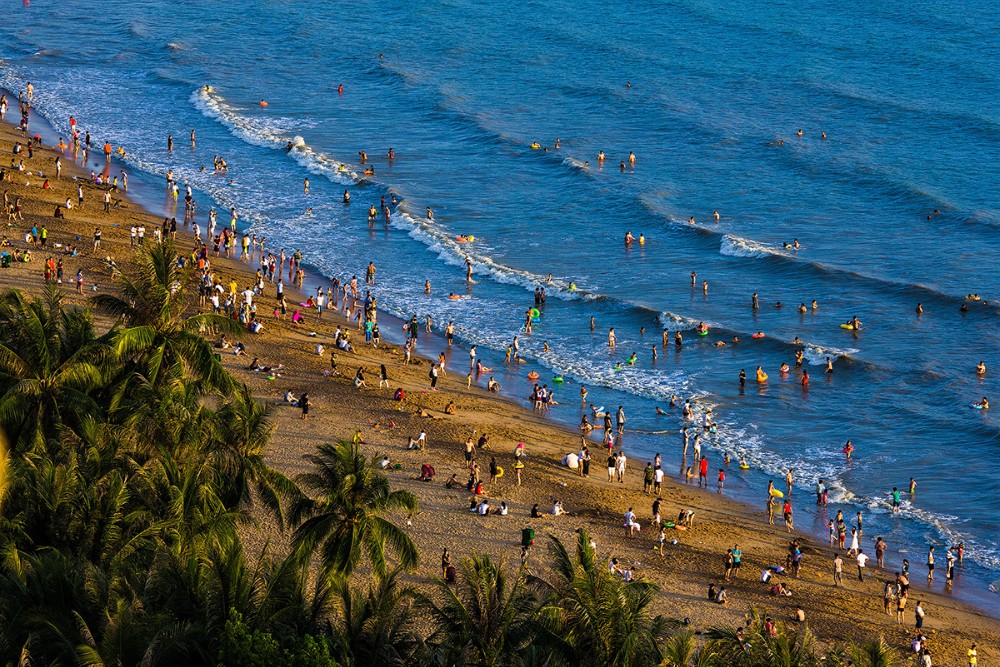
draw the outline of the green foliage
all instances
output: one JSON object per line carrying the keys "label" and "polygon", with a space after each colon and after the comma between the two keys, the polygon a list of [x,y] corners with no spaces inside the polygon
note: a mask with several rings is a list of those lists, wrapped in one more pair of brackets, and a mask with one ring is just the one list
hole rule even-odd
{"label": "green foliage", "polygon": [[283,658],[284,654],[279,644],[270,634],[249,628],[243,621],[239,612],[233,610],[225,624],[220,646],[218,660],[220,667],[272,667],[273,665],[284,664]]}
{"label": "green foliage", "polygon": [[294,638],[288,648],[283,648],[271,633],[252,629],[244,623],[240,613],[233,610],[226,622],[221,640],[217,663],[219,667],[272,667],[279,665],[290,667],[340,667],[331,653],[330,643],[325,637],[308,634]]}
{"label": "green foliage", "polygon": [[667,623],[662,617],[651,618],[646,610],[658,589],[650,582],[636,581],[628,584],[610,572],[604,563],[599,563],[586,530],[580,528],[574,555],[557,539],[552,537],[552,551],[555,559],[554,568],[557,577],[548,600],[540,610],[540,621],[547,632],[549,641],[575,665],[635,665],[658,664],[662,659],[659,644],[666,637]]}
{"label": "green foliage", "polygon": [[388,569],[386,557],[391,550],[398,557],[401,565],[408,568],[416,565],[418,557],[415,545],[406,533],[384,516],[393,511],[417,511],[417,499],[411,492],[390,489],[387,477],[378,468],[374,460],[366,461],[357,443],[341,441],[336,444],[320,445],[317,454],[305,457],[313,465],[313,470],[298,477],[299,484],[317,497],[302,496],[292,507],[291,520],[298,525],[293,536],[293,545],[307,560],[318,548],[324,570],[348,577],[365,556],[377,575],[384,576]]}
{"label": "green foliage", "polygon": [[438,599],[424,595],[423,602],[433,618],[436,630],[429,640],[447,660],[449,664],[489,667],[527,664],[528,649],[536,635],[535,617],[538,607],[536,592],[527,584],[525,570],[521,567],[511,579],[505,571],[503,562],[497,562],[485,555],[473,555],[462,562],[460,583],[454,588],[442,581],[438,582]]}

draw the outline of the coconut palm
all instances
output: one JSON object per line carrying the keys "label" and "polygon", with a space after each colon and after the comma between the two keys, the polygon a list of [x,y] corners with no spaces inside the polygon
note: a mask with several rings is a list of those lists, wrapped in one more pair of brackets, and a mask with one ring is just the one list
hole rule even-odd
{"label": "coconut palm", "polygon": [[425,607],[430,610],[436,629],[429,641],[447,656],[448,664],[476,665],[480,667],[491,667],[526,664],[526,651],[536,634],[535,614],[538,607],[538,598],[527,582],[525,570],[520,568],[512,578],[506,572],[502,561],[496,562],[487,555],[474,554],[462,562],[460,583],[454,588],[442,581],[438,582],[438,599],[427,596],[423,597]]}
{"label": "coconut palm", "polygon": [[183,267],[172,243],[149,244],[122,273],[119,294],[100,294],[92,297],[92,304],[101,312],[120,318],[124,326],[113,331],[110,336],[113,352],[126,364],[124,377],[137,372],[157,387],[169,377],[171,369],[181,368],[183,377],[192,379],[205,388],[228,392],[235,384],[215,358],[210,345],[202,336],[216,331],[229,332],[243,331],[239,324],[225,317],[211,313],[188,314],[191,307],[187,294],[195,282],[190,263]]}
{"label": "coconut palm", "polygon": [[384,577],[378,577],[363,591],[351,585],[350,579],[337,576],[330,579],[337,596],[339,622],[335,625],[335,634],[339,636],[347,662],[356,665],[385,665],[389,667],[401,667],[422,662],[419,658],[424,645],[416,628],[415,590],[398,582],[399,568]]}
{"label": "coconut palm", "polygon": [[561,541],[552,536],[552,551],[555,557],[554,570],[558,578],[551,585],[551,595],[541,610],[540,619],[547,632],[547,638],[570,663],[585,665],[631,665],[658,664],[662,658],[657,644],[666,636],[666,621],[661,617],[650,618],[647,608],[652,601],[657,589],[653,583],[638,581],[627,584],[598,562],[587,531],[582,527],[578,533],[575,555],[571,555]]}
{"label": "coconut palm", "polygon": [[722,667],[727,664],[713,648],[711,644],[699,648],[694,634],[689,630],[684,630],[672,636],[661,644],[661,650],[662,660],[659,667]]}
{"label": "coconut palm", "polygon": [[782,623],[773,623],[773,630],[769,631],[767,625],[768,619],[764,611],[752,607],[740,635],[732,628],[714,628],[707,633],[711,639],[710,646],[720,657],[724,664],[738,666],[755,667],[759,665],[777,665],[781,667],[811,667],[819,664],[815,638],[807,626],[790,627]]}
{"label": "coconut palm", "polygon": [[406,533],[386,518],[386,514],[399,510],[414,512],[417,508],[417,499],[411,492],[401,490],[391,491],[387,477],[377,467],[374,461],[367,462],[356,443],[341,441],[336,444],[320,445],[317,454],[304,457],[313,465],[313,471],[299,476],[297,480],[301,486],[316,497],[302,497],[293,503],[290,515],[292,524],[297,525],[293,535],[293,545],[303,557],[310,558],[318,547],[323,568],[346,576],[351,574],[365,555],[376,575],[383,576],[387,573],[387,550],[394,552],[403,568],[416,566],[418,556],[415,545]]}
{"label": "coconut palm", "polygon": [[0,296],[0,423],[11,437],[15,452],[41,448],[49,440],[54,439],[62,425],[74,426],[85,416],[99,412],[98,406],[88,393],[102,385],[103,378],[98,367],[94,333],[89,315],[78,309],[63,309],[60,292],[51,287],[40,297],[29,300],[18,292],[11,290]]}
{"label": "coconut palm", "polygon": [[896,650],[885,641],[884,637],[880,637],[876,640],[872,640],[852,645],[847,649],[847,653],[857,667],[893,667],[900,663]]}
{"label": "coconut palm", "polygon": [[284,528],[283,499],[301,497],[299,489],[292,481],[266,464],[264,454],[272,430],[266,404],[254,398],[247,386],[240,386],[212,418],[213,429],[210,437],[203,441],[204,454],[212,468],[217,471],[220,495],[228,507],[249,505],[255,497],[274,515],[280,527]]}

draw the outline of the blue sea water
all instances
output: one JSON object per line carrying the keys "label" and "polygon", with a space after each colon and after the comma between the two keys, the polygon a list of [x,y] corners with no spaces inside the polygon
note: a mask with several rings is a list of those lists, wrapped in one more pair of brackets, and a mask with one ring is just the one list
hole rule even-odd
{"label": "blue sea water", "polygon": [[[64,133],[71,114],[99,141],[127,147],[133,180],[158,196],[168,168],[196,189],[200,213],[236,206],[245,222],[273,248],[301,249],[310,267],[309,287],[379,266],[379,300],[389,314],[454,321],[463,344],[475,344],[509,395],[524,400],[527,370],[566,377],[553,418],[576,424],[580,382],[597,405],[624,406],[629,419],[624,445],[637,459],[658,452],[680,470],[679,417],[654,415],[673,394],[713,409],[721,427],[706,449],[713,469],[726,451],[753,464],[749,473],[731,469],[726,493],[762,507],[766,481],[795,468],[799,524],[822,532],[828,513],[864,511],[866,538],[881,534],[921,572],[927,545],[965,544],[968,556],[955,590],[998,614],[1000,599],[985,590],[999,576],[1000,418],[968,406],[985,395],[1000,406],[1000,291],[996,263],[1000,225],[1000,82],[994,5],[982,0],[946,4],[909,0],[837,6],[818,2],[634,2],[618,8],[590,0],[510,3],[451,0],[434,3],[105,2],[98,13],[83,2],[35,2],[8,6],[0,31],[0,85],[12,91],[34,83],[37,111]],[[520,345],[530,364],[505,370],[501,358],[540,285],[550,292],[541,320]],[[401,200],[388,227],[366,225],[367,206],[393,194]],[[808,391],[777,371],[801,346],[812,381]],[[891,516],[887,494],[913,476],[919,491]],[[810,488],[822,477],[833,490],[831,508],[813,513]],[[685,346],[651,352],[664,327],[684,334]],[[228,160],[230,176],[211,173],[215,154]],[[624,247],[625,231],[645,235],[645,246]],[[362,177],[361,149],[372,158],[375,176]],[[838,327],[855,314],[866,326],[858,333]],[[840,450],[849,437],[858,449],[848,466]],[[765,387],[751,381],[758,364],[771,375]],[[617,372],[612,366],[634,352],[640,361]],[[476,283],[464,283],[465,257],[472,259]],[[615,352],[605,345],[609,326],[620,336]],[[799,315],[797,305],[816,299],[820,308]],[[713,327],[705,339],[692,332],[701,320]],[[988,301],[958,309],[970,292]],[[752,378],[744,392],[736,380],[741,368]],[[974,372],[979,360],[991,369],[984,378]],[[619,170],[631,150],[637,163]]]}

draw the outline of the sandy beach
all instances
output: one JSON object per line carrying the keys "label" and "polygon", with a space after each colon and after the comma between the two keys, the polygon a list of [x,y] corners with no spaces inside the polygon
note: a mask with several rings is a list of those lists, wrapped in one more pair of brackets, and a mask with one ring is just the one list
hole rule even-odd
{"label": "sandy beach", "polygon": [[[397,345],[366,346],[363,333],[331,308],[320,319],[309,309],[298,326],[272,317],[275,289],[269,284],[259,314],[265,330],[244,335],[245,357],[219,349],[224,365],[270,407],[274,431],[267,460],[290,477],[305,470],[303,458],[320,444],[360,434],[371,457],[387,455],[395,465],[390,473],[392,484],[418,495],[421,510],[411,519],[398,517],[420,548],[421,565],[406,577],[417,586],[429,586],[439,574],[438,559],[444,546],[458,559],[476,551],[502,556],[511,568],[520,562],[522,528],[533,528],[536,537],[527,562],[534,573],[546,575],[548,534],[568,542],[582,525],[595,536],[601,555],[634,566],[637,575],[660,586],[654,609],[670,618],[688,619],[696,632],[723,625],[739,625],[752,605],[789,622],[800,605],[811,628],[825,644],[883,636],[906,655],[913,632],[913,608],[920,599],[927,614],[924,629],[939,665],[960,665],[970,644],[979,644],[980,665],[994,664],[1000,654],[1000,621],[942,591],[943,580],[926,587],[922,553],[910,552],[912,590],[903,626],[882,610],[882,585],[895,574],[869,566],[865,582],[858,582],[854,560],[845,558],[843,587],[833,587],[833,551],[812,537],[813,526],[788,533],[779,518],[769,527],[763,505],[766,489],[760,489],[761,507],[748,507],[715,492],[714,469],[709,472],[709,490],[666,480],[662,492],[661,516],[670,521],[682,510],[694,511],[693,529],[669,532],[663,556],[655,551],[657,533],[650,528],[652,496],[642,492],[645,460],[630,458],[624,483],[608,482],[605,466],[606,450],[591,440],[592,470],[587,479],[559,464],[564,454],[580,449],[580,436],[505,396],[486,391],[486,374],[467,386],[468,353],[447,350],[447,373],[431,391],[428,359],[443,351],[445,344],[435,337],[433,346],[421,336],[414,363],[406,365]],[[6,221],[7,251],[32,249],[32,261],[0,269],[0,284],[34,293],[44,288],[44,264],[49,255],[64,262],[63,288],[68,301],[85,305],[92,294],[116,289],[107,259],[124,266],[132,252],[128,228],[144,224],[148,243],[162,220],[118,193],[121,205],[104,212],[101,187],[89,182],[89,173],[64,152],[61,179],[54,179],[55,150],[45,147],[22,153],[27,172],[9,171],[0,188],[12,201],[20,197],[23,217]],[[463,442],[489,435],[489,447],[476,457],[491,505],[508,504],[510,515],[481,517],[469,512],[470,495],[463,487],[468,475]],[[760,579],[762,570],[784,563],[790,539],[799,539],[804,555],[801,575],[777,577],[793,591],[792,597],[774,597]],[[255,264],[212,257],[212,269],[223,283],[252,284]],[[335,328],[350,328],[354,352],[338,352],[336,373],[329,372]],[[664,436],[663,467],[672,472],[682,467],[680,437]],[[270,524],[247,531],[249,549],[267,540],[280,544],[289,537]],[[743,553],[743,569],[734,581],[723,582],[725,552],[738,544]],[[313,406],[307,421],[282,398],[286,392],[309,393]],[[25,141],[9,123],[0,124],[0,152],[12,158],[14,143]],[[705,599],[709,584],[726,585],[731,602],[723,607]],[[523,441],[527,454],[522,484],[515,482],[513,449]],[[634,538],[627,537],[622,515],[632,506],[643,529]],[[28,246],[24,236],[33,226],[47,229],[46,247]],[[263,365],[284,365],[275,379],[247,368],[254,357]],[[426,431],[427,447],[421,451],[406,450],[407,440]],[[195,246],[190,228],[178,232],[178,247],[185,251]],[[421,465],[431,464],[437,472],[433,482],[418,481]],[[506,471],[494,484],[488,480],[491,457]],[[813,503],[811,489],[795,489],[798,504]],[[60,220],[52,214],[68,198],[75,204]],[[378,389],[380,365],[387,368],[390,388]],[[355,389],[353,377],[363,367],[368,386]],[[568,514],[552,517],[553,498],[561,501]],[[78,269],[84,273],[83,295],[73,289]],[[291,303],[305,302],[305,296],[285,287]],[[444,484],[454,473],[463,485],[449,490]],[[85,206],[75,206],[78,184],[85,191]],[[101,230],[101,248],[93,251],[93,229]],[[396,388],[405,390],[405,402],[392,400]],[[530,519],[530,508],[537,503],[543,517]],[[305,283],[307,289],[323,281],[311,277]],[[452,400],[455,414],[444,412]],[[72,245],[80,255],[65,254]],[[318,356],[317,343],[327,348]]]}

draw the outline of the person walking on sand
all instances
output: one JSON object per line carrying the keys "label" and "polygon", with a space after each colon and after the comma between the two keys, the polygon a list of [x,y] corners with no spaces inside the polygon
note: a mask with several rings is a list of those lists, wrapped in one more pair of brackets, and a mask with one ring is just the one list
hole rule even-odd
{"label": "person walking on sand", "polygon": [[299,402],[299,406],[301,409],[301,416],[302,420],[307,420],[310,406],[312,405],[307,392],[306,392],[301,395]]}
{"label": "person walking on sand", "polygon": [[794,531],[792,506],[790,502],[790,499],[786,498],[783,508],[783,515],[785,527],[787,532],[791,532]]}
{"label": "person walking on sand", "polygon": [[451,565],[451,560],[449,550],[446,548],[444,548],[441,558],[442,579],[446,579],[448,567]]}
{"label": "person walking on sand", "polygon": [[838,551],[833,561],[834,568],[833,573],[835,587],[843,587],[843,561]]}

